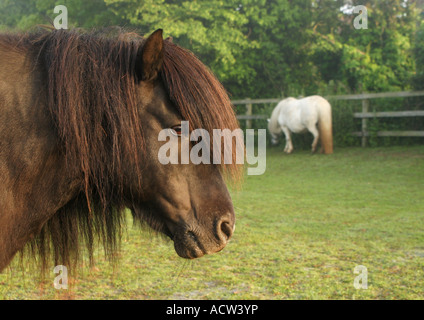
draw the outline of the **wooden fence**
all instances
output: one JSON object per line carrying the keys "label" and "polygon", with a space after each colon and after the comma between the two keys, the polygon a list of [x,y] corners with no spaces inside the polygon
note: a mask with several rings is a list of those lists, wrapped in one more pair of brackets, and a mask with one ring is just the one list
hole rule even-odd
{"label": "wooden fence", "polygon": [[[364,148],[367,144],[367,139],[370,135],[367,129],[367,119],[374,118],[385,118],[389,117],[393,118],[404,117],[411,117],[424,116],[424,111],[421,110],[407,111],[375,112],[369,112],[369,102],[371,99],[386,98],[400,98],[424,96],[424,91],[405,91],[401,92],[369,93],[350,95],[326,96],[325,98],[329,100],[362,100],[362,112],[353,114],[353,117],[361,119],[361,131],[351,133],[355,136],[361,137],[361,144]],[[252,128],[252,120],[267,119],[270,115],[253,114],[253,105],[262,104],[269,104],[273,103],[277,104],[283,98],[269,99],[251,99],[247,98],[245,99],[232,101],[233,105],[246,105],[246,114],[237,116],[238,119],[246,121],[246,128]],[[424,137],[424,131],[378,131],[376,136],[387,137]]]}

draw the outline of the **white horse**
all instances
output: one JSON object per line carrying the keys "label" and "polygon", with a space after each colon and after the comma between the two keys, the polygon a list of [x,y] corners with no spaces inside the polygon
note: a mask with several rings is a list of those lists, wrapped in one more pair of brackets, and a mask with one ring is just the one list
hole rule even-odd
{"label": "white horse", "polygon": [[268,128],[272,138],[272,144],[277,144],[279,136],[284,132],[286,140],[286,144],[284,152],[289,153],[293,152],[293,146],[290,132],[297,133],[302,133],[307,131],[311,132],[314,138],[312,145],[312,152],[316,151],[319,137],[321,141],[321,152],[327,154],[333,153],[332,120],[331,106],[327,100],[320,96],[316,95],[300,99],[288,98],[280,101],[273,111],[270,119],[268,119]]}

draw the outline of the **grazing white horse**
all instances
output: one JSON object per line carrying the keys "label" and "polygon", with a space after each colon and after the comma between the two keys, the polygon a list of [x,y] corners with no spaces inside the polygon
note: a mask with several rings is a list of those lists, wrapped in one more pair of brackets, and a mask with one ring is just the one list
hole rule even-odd
{"label": "grazing white horse", "polygon": [[333,153],[332,120],[331,106],[327,100],[320,96],[316,95],[300,99],[288,98],[280,101],[273,111],[270,119],[268,119],[268,128],[272,138],[272,144],[277,144],[279,136],[284,132],[286,140],[286,144],[284,152],[289,153],[293,152],[293,146],[290,132],[297,133],[302,133],[307,131],[311,132],[314,138],[312,145],[312,152],[316,151],[319,137],[321,141],[321,153],[329,154]]}

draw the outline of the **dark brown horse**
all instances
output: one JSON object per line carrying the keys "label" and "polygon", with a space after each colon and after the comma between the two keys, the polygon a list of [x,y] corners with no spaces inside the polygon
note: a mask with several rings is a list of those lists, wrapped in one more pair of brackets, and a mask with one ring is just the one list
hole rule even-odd
{"label": "dark brown horse", "polygon": [[87,33],[76,30],[43,31],[17,35],[0,35],[0,271],[8,265],[16,253],[28,245],[33,253],[40,255],[44,268],[52,256],[54,264],[73,265],[81,254],[80,244],[85,243],[91,258],[94,244],[98,241],[103,243],[107,255],[112,256],[118,246],[125,218],[124,209],[129,207],[135,220],[149,225],[155,230],[173,239],[176,252],[183,258],[195,258],[222,250],[232,235],[235,222],[233,205],[224,180],[225,176],[235,177],[239,174],[238,165],[232,165],[161,165],[158,160],[158,150],[164,142],[157,141],[160,130],[177,126],[186,119],[192,128],[235,130],[238,126],[229,98],[222,86],[209,70],[190,52],[162,38],[162,30],[158,30],[146,39],[117,29]]}

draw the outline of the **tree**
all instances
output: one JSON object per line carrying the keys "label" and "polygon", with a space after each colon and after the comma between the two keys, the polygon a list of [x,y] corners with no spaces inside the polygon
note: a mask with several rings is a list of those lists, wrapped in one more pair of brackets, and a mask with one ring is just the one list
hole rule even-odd
{"label": "tree", "polygon": [[[416,12],[414,3],[403,0],[391,0],[385,1],[371,0],[365,1],[351,1],[351,6],[345,6],[345,13],[343,18],[338,22],[338,26],[329,34],[316,33],[317,37],[314,46],[314,55],[319,57],[326,53],[330,53],[336,63],[340,65],[340,74],[333,79],[339,81],[341,77],[351,91],[378,91],[399,90],[408,88],[414,69],[414,64],[411,47],[416,23]],[[352,22],[354,17],[351,8],[359,4],[367,6],[368,11],[368,29],[355,29]],[[335,74],[331,64],[320,67],[325,79]],[[320,64],[315,60],[319,68]]]}
{"label": "tree", "polygon": [[[413,78],[416,86],[422,82],[424,70],[423,45],[423,30],[415,34],[418,17],[416,6],[423,7],[423,1],[398,0],[231,0],[89,0],[0,0],[0,29],[27,29],[36,24],[50,24],[55,17],[53,10],[58,3],[68,7],[70,27],[81,27],[85,28],[120,25],[143,34],[148,34],[159,28],[163,28],[166,36],[172,36],[175,42],[197,54],[202,61],[211,68],[234,98],[248,97],[255,98],[342,92],[401,90],[409,88]],[[354,29],[353,22],[355,15],[352,9],[357,5],[366,5],[368,14],[368,29]],[[414,77],[416,62],[418,71]]]}
{"label": "tree", "polygon": [[245,0],[241,2],[240,11],[250,21],[244,28],[244,32],[248,35],[250,40],[259,43],[257,47],[245,52],[239,52],[238,59],[241,64],[255,71],[255,76],[247,79],[233,79],[232,85],[237,96],[262,97],[272,97],[285,95],[299,93],[305,88],[312,87],[315,80],[314,68],[309,59],[305,46],[310,38],[307,32],[311,24],[311,11],[310,0],[291,1],[287,0],[261,1]]}
{"label": "tree", "polygon": [[52,25],[55,15],[53,9],[58,5],[65,5],[68,9],[70,26],[88,28],[96,26],[104,26],[126,23],[120,19],[112,12],[108,9],[104,0],[63,0],[59,1],[55,0],[0,0],[0,27],[4,29],[12,29],[27,30],[32,28],[37,25]]}
{"label": "tree", "polygon": [[415,46],[414,51],[414,55],[416,66],[416,73],[413,78],[413,85],[416,90],[423,90],[424,88],[424,24],[421,24],[421,25],[416,35]]}

